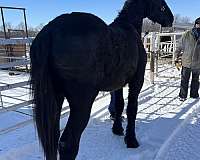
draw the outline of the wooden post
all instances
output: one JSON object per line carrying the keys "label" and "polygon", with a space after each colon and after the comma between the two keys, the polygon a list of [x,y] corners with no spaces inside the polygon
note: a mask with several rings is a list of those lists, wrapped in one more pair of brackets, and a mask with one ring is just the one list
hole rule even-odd
{"label": "wooden post", "polygon": [[[6,33],[6,29],[4,17],[3,10],[4,9],[18,10],[22,10],[23,12],[24,22],[25,26],[24,31],[25,29],[24,33],[25,32],[27,39],[28,37],[28,29],[26,16],[26,12],[25,8],[13,7],[2,7],[0,6],[1,11],[1,15],[2,19],[4,32],[5,38],[5,39],[9,38],[7,34]],[[24,55],[27,60],[27,55],[25,50]],[[26,64],[26,70],[28,73],[28,67]],[[28,44],[28,47],[30,47],[30,44]],[[24,45],[27,47],[27,44]],[[11,47],[9,46],[8,46],[9,49]],[[7,52],[7,46],[5,49],[6,49]]]}
{"label": "wooden post", "polygon": [[[157,35],[157,38],[155,38],[155,45],[156,45],[155,49],[154,53],[155,51],[155,59],[156,67],[155,65],[156,72],[155,70],[156,76],[157,78],[158,76],[158,62],[160,50],[160,35]],[[156,36],[156,35],[155,34],[155,36]]]}
{"label": "wooden post", "polygon": [[150,53],[150,80],[153,85],[154,83],[154,60],[155,58],[154,53],[152,50]]}
{"label": "wooden post", "polygon": [[159,56],[158,58],[159,54],[159,51],[156,51],[155,54],[155,65],[156,63],[155,70],[155,74],[157,78],[158,76],[158,60]]}
{"label": "wooden post", "polygon": [[176,34],[174,34],[173,39],[173,52],[172,63],[172,65],[175,59],[174,53],[175,53],[177,45],[176,42]]}
{"label": "wooden post", "polygon": [[151,40],[151,44],[150,59],[150,80],[153,85],[154,83],[154,74],[155,62],[155,58],[156,44],[156,33],[153,32],[152,35]]}

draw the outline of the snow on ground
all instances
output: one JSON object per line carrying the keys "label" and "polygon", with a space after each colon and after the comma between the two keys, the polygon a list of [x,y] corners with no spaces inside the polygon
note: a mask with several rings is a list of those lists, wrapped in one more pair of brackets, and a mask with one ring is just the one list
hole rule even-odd
{"label": "snow on ground", "polygon": [[[112,121],[110,120],[107,108],[110,100],[110,96],[105,96],[94,103],[89,124],[85,130],[81,139],[80,149],[76,160],[161,160],[199,160],[200,156],[199,155],[200,151],[199,147],[200,143],[200,104],[199,99],[193,99],[189,98],[184,102],[180,102],[177,97],[178,96],[180,81],[180,72],[168,65],[164,65],[159,68],[159,77],[155,78],[155,82],[153,85],[148,82],[148,71],[146,72],[145,83],[139,98],[139,108],[137,118],[137,124],[136,129],[137,135],[140,145],[140,147],[136,149],[127,149],[124,143],[123,138],[113,135],[111,131]],[[15,111],[5,112],[0,114],[0,160],[42,160],[42,151],[39,146],[37,138],[31,118],[31,112],[30,107],[23,107],[14,112]],[[61,121],[61,129],[63,129],[67,120],[67,115]],[[124,96],[127,104],[127,94],[128,90],[127,86],[124,90]],[[18,123],[21,124],[19,128],[13,128],[12,126]],[[12,95],[19,94],[19,90],[15,91],[12,91]],[[126,120],[122,125],[126,126]],[[28,121],[28,123],[23,123],[23,121]],[[23,93],[21,97],[25,96]]]}
{"label": "snow on ground", "polygon": [[[157,154],[157,156],[155,160],[182,160],[199,160],[200,158],[200,154],[199,156],[200,150],[200,146],[199,148],[200,140],[200,109],[199,104],[196,104],[190,109],[191,115],[186,118],[179,126],[162,146]],[[194,100],[193,103],[195,102]]]}

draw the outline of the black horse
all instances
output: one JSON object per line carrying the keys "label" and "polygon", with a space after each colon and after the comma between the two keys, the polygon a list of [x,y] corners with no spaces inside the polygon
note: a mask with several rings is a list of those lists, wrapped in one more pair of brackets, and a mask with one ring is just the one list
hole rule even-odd
{"label": "black horse", "polygon": [[[135,123],[138,107],[138,97],[143,85],[144,81],[145,68],[146,66],[147,58],[145,53],[144,52],[142,57],[142,52],[140,52],[139,61],[138,59],[139,66],[136,71],[132,80],[129,84],[128,104],[126,113],[127,111],[128,124],[126,132],[125,141],[127,144],[127,147],[134,148],[138,147],[139,145],[136,138],[131,138],[134,139],[133,143],[127,143],[127,136],[128,137],[133,136],[135,137]],[[111,115],[114,119],[114,123],[112,129],[113,133],[117,135],[123,135],[124,130],[122,126],[121,117],[122,113],[124,109],[123,88],[116,90],[113,92],[111,92],[111,102],[109,108]],[[152,17],[152,13],[148,11],[145,12],[141,11],[140,5],[145,2],[135,1],[135,5],[132,9],[132,14],[135,15],[131,20],[132,24],[135,28],[139,35],[140,36],[141,36],[142,30],[143,18],[148,18],[156,22],[155,17]],[[159,6],[166,2],[160,1],[153,1]],[[162,21],[157,21],[164,27],[166,27],[166,24],[161,22]],[[164,7],[159,9],[161,10],[161,11],[166,9],[166,8],[165,4]],[[130,136],[127,134],[131,133],[131,135]],[[158,19],[161,17],[157,17]],[[148,31],[147,33],[144,34],[148,34]]]}
{"label": "black horse", "polygon": [[[110,91],[118,89],[129,83],[129,100],[128,121],[126,137],[127,147],[138,147],[137,141],[135,137],[134,126],[135,119],[132,110],[134,110],[135,102],[130,99],[134,96],[134,81],[139,78],[143,80],[141,70],[143,71],[146,61],[146,54],[139,34],[133,25],[136,16],[147,16],[152,20],[166,26],[171,26],[173,21],[173,15],[164,0],[127,0],[122,10],[114,21],[109,26],[99,18],[91,14],[74,12],[70,14],[65,14],[58,17],[45,26],[33,41],[30,52],[31,62],[31,85],[34,103],[34,117],[36,124],[39,138],[43,147],[45,156],[47,160],[57,160],[57,150],[59,150],[60,156],[60,160],[74,160],[78,152],[81,135],[85,128],[88,122],[93,102],[99,91]],[[70,113],[67,124],[60,138],[59,123],[60,115],[64,97],[67,99],[70,107]]]}

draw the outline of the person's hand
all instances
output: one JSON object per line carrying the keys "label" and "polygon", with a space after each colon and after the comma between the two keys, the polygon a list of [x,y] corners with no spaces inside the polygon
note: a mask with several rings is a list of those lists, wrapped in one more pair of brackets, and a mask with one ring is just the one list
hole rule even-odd
{"label": "person's hand", "polygon": [[200,45],[200,37],[197,41],[197,44]]}
{"label": "person's hand", "polygon": [[181,64],[181,60],[177,58],[178,59],[175,59],[174,63],[177,69],[180,70],[182,65]]}

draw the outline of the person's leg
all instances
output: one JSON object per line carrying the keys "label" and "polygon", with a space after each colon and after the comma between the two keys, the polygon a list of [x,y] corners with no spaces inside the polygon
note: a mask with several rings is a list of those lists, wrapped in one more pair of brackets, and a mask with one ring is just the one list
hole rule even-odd
{"label": "person's leg", "polygon": [[190,68],[182,67],[181,76],[181,84],[180,88],[179,97],[182,98],[186,99],[187,98],[188,88],[189,81],[191,72],[191,69]]}
{"label": "person's leg", "polygon": [[113,117],[114,119],[116,111],[115,108],[115,95],[114,91],[112,92],[110,92],[111,98],[110,104],[109,105],[108,110],[112,119]]}
{"label": "person's leg", "polygon": [[115,93],[113,93],[115,97],[115,116],[113,125],[112,130],[113,133],[117,135],[123,135],[123,132],[124,130],[122,126],[122,113],[124,109],[124,105],[123,92],[123,88],[119,89],[113,92]]}
{"label": "person's leg", "polygon": [[123,88],[119,89],[110,93],[111,95],[111,99],[108,109],[111,116],[111,119],[115,119],[116,115],[116,104],[121,104],[123,103],[124,105],[123,92]]}
{"label": "person's leg", "polygon": [[198,92],[199,88],[199,72],[200,71],[192,70],[192,79],[191,84],[190,97],[193,98],[198,98],[199,96]]}

